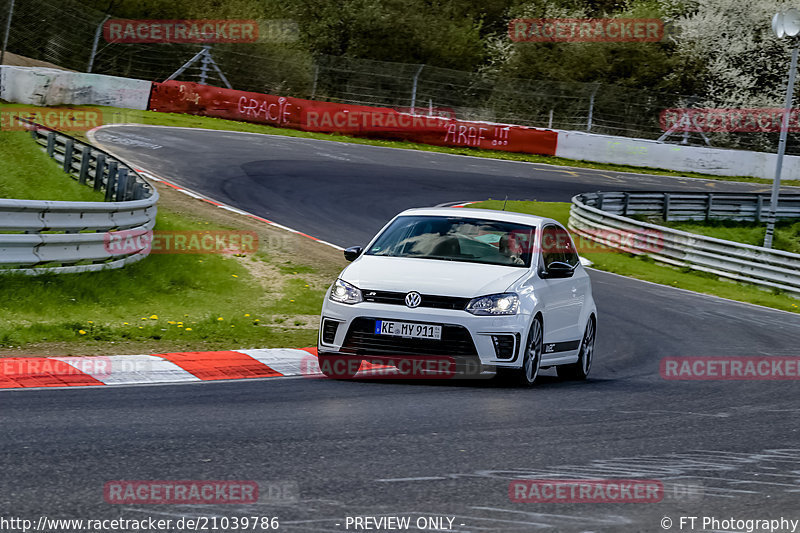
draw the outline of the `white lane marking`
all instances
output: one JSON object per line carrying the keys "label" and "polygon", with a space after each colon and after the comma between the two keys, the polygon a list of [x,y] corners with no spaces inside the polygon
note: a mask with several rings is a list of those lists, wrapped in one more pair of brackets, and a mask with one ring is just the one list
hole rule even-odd
{"label": "white lane marking", "polygon": [[239,214],[244,215],[246,215],[249,214],[244,211],[237,208],[232,207],[225,205],[220,205],[219,207],[226,210]]}
{"label": "white lane marking", "polygon": [[417,481],[447,480],[451,478],[446,477],[436,476],[424,476],[422,477],[418,477],[396,478],[390,478],[378,479],[375,481],[382,482],[394,482]]}

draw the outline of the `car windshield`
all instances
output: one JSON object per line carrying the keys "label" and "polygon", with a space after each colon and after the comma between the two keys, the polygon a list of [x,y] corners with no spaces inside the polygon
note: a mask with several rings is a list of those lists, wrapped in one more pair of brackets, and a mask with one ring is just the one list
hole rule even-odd
{"label": "car windshield", "polygon": [[469,218],[438,216],[401,216],[393,221],[366,252],[366,255],[397,257],[407,257],[491,264],[526,268],[530,266],[535,232],[534,227],[513,223]]}

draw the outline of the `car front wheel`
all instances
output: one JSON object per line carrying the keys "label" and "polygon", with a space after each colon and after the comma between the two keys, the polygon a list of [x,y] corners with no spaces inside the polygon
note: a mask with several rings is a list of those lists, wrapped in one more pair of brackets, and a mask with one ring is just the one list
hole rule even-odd
{"label": "car front wheel", "polygon": [[557,366],[557,372],[558,376],[563,379],[576,380],[585,380],[590,372],[593,358],[596,333],[595,320],[590,316],[581,344],[578,361],[572,364]]}
{"label": "car front wheel", "polygon": [[543,348],[543,327],[541,317],[537,316],[533,321],[530,329],[523,357],[522,367],[518,369],[498,369],[498,375],[503,378],[528,387],[533,386],[539,373]]}

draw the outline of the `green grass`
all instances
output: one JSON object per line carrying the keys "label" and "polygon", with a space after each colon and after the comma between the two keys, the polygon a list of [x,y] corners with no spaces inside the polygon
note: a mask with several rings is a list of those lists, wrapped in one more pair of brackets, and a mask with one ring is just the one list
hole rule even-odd
{"label": "green grass", "polygon": [[[736,181],[771,184],[772,180],[742,176],[737,177],[715,176],[694,172],[679,172],[655,168],[608,164],[546,156],[470,148],[443,147],[411,142],[361,138],[345,135],[317,133],[209,117],[203,117],[191,115],[134,110],[110,107],[103,107],[103,124],[120,123],[132,123],[249,132],[335,141],[377,146],[472,156],[503,160],[519,161],[620,172],[644,173],[668,176],[710,179],[725,181]],[[783,179],[782,185],[800,185],[800,179]]]}
{"label": "green grass", "polygon": [[[800,313],[800,301],[785,294],[761,289],[754,286],[723,280],[714,275],[693,271],[687,268],[677,268],[657,263],[649,257],[617,252],[610,250],[599,252],[581,252],[581,240],[577,239],[576,243],[582,256],[592,261],[594,268],[638,279],[735,300],[793,312]],[[509,201],[506,206],[506,210],[553,218],[567,227],[569,216],[570,203],[548,202]],[[491,209],[502,209],[503,200],[488,200],[468,207]],[[587,243],[587,247],[598,249],[595,245]]]}
{"label": "green grass", "polygon": [[103,194],[85,186],[78,184],[77,180],[71,179],[58,166],[26,132],[16,131],[0,131],[0,198],[40,200],[89,201],[103,201]]}
{"label": "green grass", "polygon": [[[2,277],[0,312],[0,347],[21,346],[36,342],[137,341],[167,341],[195,346],[223,346],[227,348],[246,346],[305,346],[315,343],[316,328],[296,329],[269,325],[274,314],[319,314],[324,290],[313,286],[300,274],[283,274],[281,291],[277,297],[268,295],[243,263],[254,258],[237,259],[229,256],[206,254],[151,254],[147,259],[121,269],[90,273],[30,277],[12,274]],[[157,229],[163,231],[210,230],[227,229],[161,211],[158,216]],[[275,260],[261,254],[260,262]]]}
{"label": "green grass", "polygon": [[[737,222],[720,220],[705,222],[674,222],[662,223],[667,227],[698,234],[758,246],[763,246],[766,229],[765,223]],[[800,254],[800,221],[791,220],[776,223],[773,239],[773,248]]]}
{"label": "green grass", "polygon": [[[319,314],[327,280],[314,266],[268,253],[262,250],[248,257],[205,254],[152,254],[143,260],[120,269],[76,274],[48,274],[32,277],[11,273],[0,274],[0,348],[23,347],[29,344],[64,343],[80,347],[113,342],[147,347],[158,352],[161,346],[186,349],[307,346],[315,344],[317,332],[311,317]],[[102,195],[78,183],[63,171],[23,132],[0,132],[0,197],[59,200],[102,200]],[[237,229],[216,225],[189,215],[178,215],[160,206],[155,229],[159,231],[208,231]],[[275,274],[267,279],[257,279],[247,264],[258,261]]]}

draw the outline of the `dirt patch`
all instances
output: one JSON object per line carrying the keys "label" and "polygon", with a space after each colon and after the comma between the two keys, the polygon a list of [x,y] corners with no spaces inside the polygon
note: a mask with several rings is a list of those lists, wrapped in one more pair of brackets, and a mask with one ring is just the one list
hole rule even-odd
{"label": "dirt patch", "polygon": [[347,263],[341,251],[299,235],[275,227],[247,216],[241,215],[215,206],[177,191],[157,181],[155,185],[160,194],[159,207],[192,219],[209,222],[232,229],[257,232],[259,240],[259,255],[268,258],[270,262],[254,260],[250,257],[240,258],[242,262],[257,279],[262,280],[266,289],[275,289],[275,284],[280,272],[275,265],[283,263],[309,265],[316,270],[312,273],[304,272],[296,276],[317,283],[323,283],[326,288]]}
{"label": "dirt patch", "polygon": [[[254,299],[274,301],[282,296],[287,281],[294,279],[302,280],[313,289],[326,289],[347,263],[340,251],[329,246],[275,227],[247,216],[237,214],[183,194],[157,181],[155,185],[160,195],[159,208],[202,223],[208,223],[233,230],[256,232],[259,239],[258,254],[235,258],[256,278],[261,288],[258,294],[253,294]],[[129,341],[99,341],[30,343],[22,347],[0,348],[0,357],[32,357],[152,354],[186,351],[208,351],[253,348],[261,348],[265,346],[245,346],[228,341],[133,340]],[[297,315],[277,314],[264,318],[263,327],[296,333],[300,330],[316,331],[319,326],[319,315]]]}

